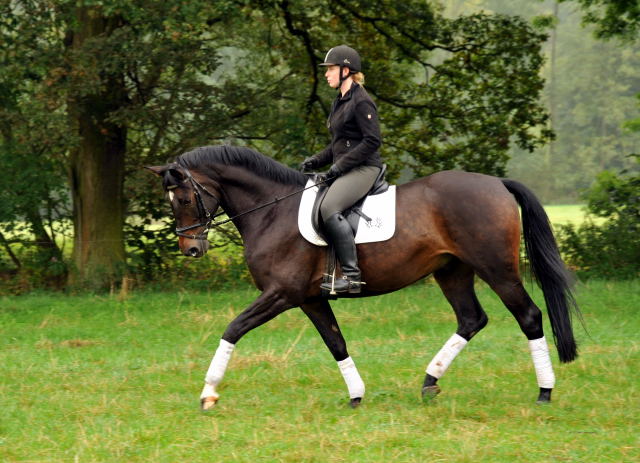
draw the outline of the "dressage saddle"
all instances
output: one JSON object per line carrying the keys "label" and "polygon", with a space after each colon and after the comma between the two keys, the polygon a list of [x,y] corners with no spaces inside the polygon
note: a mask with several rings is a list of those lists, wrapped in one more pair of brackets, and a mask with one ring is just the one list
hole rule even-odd
{"label": "dressage saddle", "polygon": [[[357,234],[358,225],[361,217],[368,221],[372,220],[364,214],[361,208],[368,195],[369,196],[380,194],[385,192],[389,189],[389,185],[385,178],[387,166],[384,164],[373,185],[369,192],[359,200],[352,206],[341,213],[347,220],[353,230],[354,236]],[[320,206],[328,191],[329,187],[326,183],[320,186],[312,210],[312,225],[320,237],[327,241],[323,228],[320,211]],[[314,184],[322,180],[322,174],[314,174]]]}

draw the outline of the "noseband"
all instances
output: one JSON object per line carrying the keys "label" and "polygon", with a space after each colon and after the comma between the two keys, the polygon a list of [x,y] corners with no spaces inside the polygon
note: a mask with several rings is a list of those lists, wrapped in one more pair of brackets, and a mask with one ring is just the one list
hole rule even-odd
{"label": "noseband", "polygon": [[[207,240],[207,238],[211,223],[217,217],[224,214],[224,211],[214,215],[205,207],[201,192],[205,193],[213,198],[217,201],[216,208],[220,205],[220,199],[208,190],[196,180],[194,179],[189,170],[183,167],[188,179],[191,183],[193,187],[196,200],[196,204],[198,211],[198,217],[199,223],[184,227],[178,227],[174,230],[178,236],[196,240]],[[205,227],[199,234],[188,234],[183,232],[185,232],[200,227]]]}

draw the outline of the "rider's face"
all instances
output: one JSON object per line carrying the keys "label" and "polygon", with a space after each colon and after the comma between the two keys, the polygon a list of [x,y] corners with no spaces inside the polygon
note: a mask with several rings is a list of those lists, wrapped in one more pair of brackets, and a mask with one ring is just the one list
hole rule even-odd
{"label": "rider's face", "polygon": [[[327,67],[327,69],[325,73],[325,77],[330,87],[334,88],[338,88],[340,84],[340,66],[336,65],[332,65]],[[345,67],[345,74],[348,74],[348,69]]]}

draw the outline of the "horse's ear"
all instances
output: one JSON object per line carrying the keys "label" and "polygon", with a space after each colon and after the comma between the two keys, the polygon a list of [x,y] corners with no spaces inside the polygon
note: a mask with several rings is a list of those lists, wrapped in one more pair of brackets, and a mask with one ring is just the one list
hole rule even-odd
{"label": "horse's ear", "polygon": [[168,173],[170,177],[174,179],[178,183],[182,183],[187,177],[184,172],[180,169],[169,167],[168,169]]}
{"label": "horse's ear", "polygon": [[163,177],[165,173],[169,168],[169,167],[165,165],[166,166],[145,166],[144,168],[148,170],[161,177]]}
{"label": "horse's ear", "polygon": [[163,187],[167,190],[173,189],[178,187],[182,183],[183,183],[187,176],[180,168],[176,168],[176,164],[171,164],[163,166],[145,166],[145,169],[149,170],[155,174],[163,178]]}
{"label": "horse's ear", "polygon": [[170,164],[165,166],[145,166],[145,169],[149,170],[158,176],[163,178],[165,185],[177,185],[185,181],[187,177],[181,169],[176,169],[176,164]]}

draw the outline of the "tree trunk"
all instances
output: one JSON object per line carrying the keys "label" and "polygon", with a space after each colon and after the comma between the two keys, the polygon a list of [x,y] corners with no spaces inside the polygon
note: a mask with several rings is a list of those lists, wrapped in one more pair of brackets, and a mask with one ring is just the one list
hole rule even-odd
{"label": "tree trunk", "polygon": [[[126,148],[126,128],[107,121],[112,112],[127,103],[123,75],[101,73],[101,90],[95,94],[70,99],[70,113],[79,132],[80,141],[70,158],[70,179],[73,202],[74,239],[73,256],[74,269],[70,274],[70,284],[96,288],[106,288],[120,280],[125,268],[125,255],[123,238],[124,206],[123,195],[124,163]],[[88,40],[107,36],[116,26],[114,19],[101,17],[100,11],[94,8],[77,7],[78,29],[74,33],[71,45],[78,52]]]}
{"label": "tree trunk", "polygon": [[35,244],[39,249],[38,255],[41,268],[40,273],[46,283],[51,287],[59,289],[63,287],[67,278],[67,267],[63,261],[62,251],[47,231],[45,227],[39,211],[35,210],[26,211],[26,217],[29,223],[35,240]]}
{"label": "tree trunk", "polygon": [[0,241],[16,267],[16,269],[20,269],[22,265],[21,264],[20,260],[18,258],[12,250],[9,243],[6,239],[2,232],[0,230]]}

